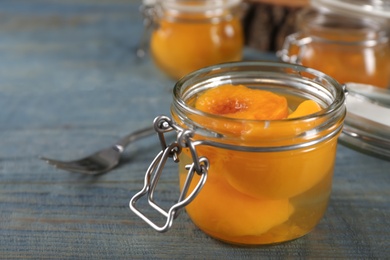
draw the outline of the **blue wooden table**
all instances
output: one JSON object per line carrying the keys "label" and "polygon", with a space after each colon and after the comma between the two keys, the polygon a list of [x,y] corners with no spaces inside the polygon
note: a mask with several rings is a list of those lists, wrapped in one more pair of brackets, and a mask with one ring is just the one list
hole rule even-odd
{"label": "blue wooden table", "polygon": [[[228,245],[212,239],[197,229],[185,214],[181,214],[168,233],[157,233],[131,212],[128,207],[129,199],[141,188],[146,168],[159,149],[157,138],[149,138],[136,143],[127,150],[123,158],[124,164],[109,173],[98,177],[84,176],[55,169],[38,159],[42,155],[66,160],[74,159],[111,144],[125,134],[151,124],[154,117],[161,114],[169,114],[173,81],[167,78],[155,68],[149,57],[143,60],[136,59],[134,54],[142,29],[142,19],[139,13],[139,1],[123,0],[1,0],[0,6],[0,258],[34,259],[181,259],[185,258],[216,259],[313,258],[386,259],[390,257],[390,162],[369,156],[339,145],[332,196],[327,213],[315,230],[302,238],[279,245],[247,248]],[[163,203],[171,203],[177,197],[178,181],[175,165],[168,166],[162,185]],[[246,49],[245,59],[268,58],[274,57]]]}

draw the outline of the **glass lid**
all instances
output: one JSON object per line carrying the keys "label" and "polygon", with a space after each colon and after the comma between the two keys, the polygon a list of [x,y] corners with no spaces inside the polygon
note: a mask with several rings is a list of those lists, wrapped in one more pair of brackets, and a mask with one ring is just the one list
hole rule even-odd
{"label": "glass lid", "polygon": [[345,145],[366,153],[372,154],[385,159],[390,159],[390,89],[383,89],[364,84],[350,83],[346,84],[347,95],[346,100],[347,114],[343,131],[340,137],[340,141]]}
{"label": "glass lid", "polygon": [[376,17],[386,18],[390,18],[390,0],[311,0],[312,6],[321,6],[327,8],[350,15],[352,14],[361,15],[368,15]]}

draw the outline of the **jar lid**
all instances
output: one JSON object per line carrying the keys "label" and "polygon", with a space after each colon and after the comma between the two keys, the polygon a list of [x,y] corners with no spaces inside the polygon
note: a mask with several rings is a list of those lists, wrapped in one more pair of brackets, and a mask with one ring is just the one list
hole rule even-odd
{"label": "jar lid", "polygon": [[241,0],[224,0],[190,1],[167,0],[156,0],[156,3],[158,3],[165,8],[183,12],[206,12],[206,11],[230,8],[239,5],[241,2]]}
{"label": "jar lid", "polygon": [[346,145],[363,152],[372,154],[385,159],[390,159],[390,89],[383,89],[369,85],[354,83],[347,83],[346,88],[348,92],[346,100],[347,114],[344,124],[343,132],[340,137],[340,141]]}
{"label": "jar lid", "polygon": [[366,16],[366,15],[378,18],[386,18],[390,19],[390,1],[386,0],[342,0],[344,1],[336,0],[311,0],[312,6],[319,6],[331,9],[338,12],[349,15],[362,15]]}

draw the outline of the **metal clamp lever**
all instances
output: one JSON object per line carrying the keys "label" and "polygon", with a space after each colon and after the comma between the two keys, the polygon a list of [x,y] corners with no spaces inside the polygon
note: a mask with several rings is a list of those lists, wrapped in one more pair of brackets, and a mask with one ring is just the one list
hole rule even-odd
{"label": "metal clamp lever", "polygon": [[[174,142],[167,147],[165,143],[164,132],[167,132],[167,129],[174,130],[172,129],[178,130],[179,128],[173,125],[171,121],[165,117],[155,120],[155,127],[159,134],[161,144],[163,149],[159,152],[147,170],[144,179],[144,185],[141,191],[134,195],[129,202],[129,206],[132,211],[158,232],[166,232],[172,225],[174,218],[178,216],[179,210],[189,204],[197,195],[205,183],[207,178],[207,174],[209,166],[209,161],[204,157],[198,157],[193,144],[190,138],[185,138],[189,144],[184,143]],[[168,159],[172,157],[174,162],[178,162],[178,156],[182,149],[182,145],[190,148],[193,159],[193,163],[185,166],[188,171],[186,179],[178,200],[167,212],[154,201],[154,193],[161,175],[163,169]],[[150,206],[156,210],[166,218],[166,222],[161,226],[157,225],[136,207],[137,201],[144,196],[147,196],[147,200]],[[193,190],[187,195],[191,183],[193,179],[194,173],[198,173],[201,177]],[[184,132],[180,130],[178,136],[183,136]]]}

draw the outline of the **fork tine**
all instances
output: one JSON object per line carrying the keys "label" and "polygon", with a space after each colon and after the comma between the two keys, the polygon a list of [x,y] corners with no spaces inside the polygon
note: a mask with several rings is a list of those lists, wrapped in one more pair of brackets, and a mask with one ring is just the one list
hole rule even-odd
{"label": "fork tine", "polygon": [[39,158],[45,161],[49,164],[55,166],[63,166],[65,167],[70,166],[68,167],[79,168],[76,166],[78,166],[82,164],[88,160],[90,159],[86,158],[80,159],[76,161],[62,161],[54,159],[52,159],[45,157],[41,157]]}
{"label": "fork tine", "polygon": [[46,162],[50,165],[58,167],[61,166],[63,167],[72,165],[73,164],[72,161],[63,161],[52,159],[45,157],[40,157],[40,159]]}
{"label": "fork tine", "polygon": [[[100,174],[106,172],[104,171],[94,170],[90,168],[88,169],[86,169],[82,167],[78,164],[72,161],[63,161],[52,159],[45,157],[40,157],[40,159],[46,162],[50,165],[54,166],[54,167],[62,170],[74,172],[79,173],[83,173],[87,174],[94,175]],[[84,160],[85,159],[81,159],[80,161]]]}
{"label": "fork tine", "polygon": [[78,169],[80,168],[74,166],[76,165],[71,163],[73,162],[69,161],[70,162],[63,161],[52,159],[45,157],[40,157],[40,159],[45,161],[46,162],[50,165],[57,167],[55,168],[63,169],[74,168]]}
{"label": "fork tine", "polygon": [[39,159],[40,159],[51,165],[55,166],[59,164],[63,164],[67,162],[63,161],[61,161],[52,159],[45,157],[39,157]]}

